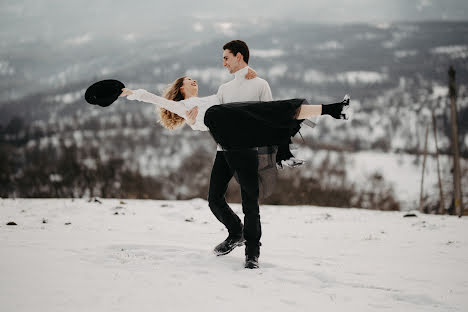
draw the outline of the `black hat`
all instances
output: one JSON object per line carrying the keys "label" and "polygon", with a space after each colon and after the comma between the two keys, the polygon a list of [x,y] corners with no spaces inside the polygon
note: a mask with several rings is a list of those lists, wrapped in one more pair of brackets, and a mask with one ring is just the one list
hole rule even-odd
{"label": "black hat", "polygon": [[103,80],[95,83],[88,88],[85,93],[85,98],[87,102],[94,105],[98,105],[104,107],[111,105],[115,101],[116,101],[122,92],[122,89],[125,88],[124,84],[117,80],[111,80]]}

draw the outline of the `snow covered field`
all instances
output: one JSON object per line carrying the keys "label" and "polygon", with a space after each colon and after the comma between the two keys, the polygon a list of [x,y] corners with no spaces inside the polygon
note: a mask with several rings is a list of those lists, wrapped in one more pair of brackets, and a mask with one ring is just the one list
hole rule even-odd
{"label": "snow covered field", "polygon": [[[243,269],[243,248],[238,248],[226,256],[216,257],[211,252],[212,248],[226,237],[227,233],[210,212],[206,201],[199,199],[188,201],[163,201],[102,199],[102,204],[81,199],[0,199],[0,311],[11,311],[298,311],[466,311],[468,304],[468,218],[428,215],[404,218],[405,213],[303,206],[261,206],[263,230],[260,270]],[[232,205],[240,215],[241,205]],[[17,226],[5,224],[15,221]]]}

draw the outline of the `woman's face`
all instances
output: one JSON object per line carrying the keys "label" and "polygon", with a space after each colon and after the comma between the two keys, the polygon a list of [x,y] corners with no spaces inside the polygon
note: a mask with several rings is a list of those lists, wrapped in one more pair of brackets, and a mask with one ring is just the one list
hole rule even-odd
{"label": "woman's face", "polygon": [[184,80],[182,85],[180,89],[185,98],[198,95],[198,86],[197,82],[189,77],[186,77]]}

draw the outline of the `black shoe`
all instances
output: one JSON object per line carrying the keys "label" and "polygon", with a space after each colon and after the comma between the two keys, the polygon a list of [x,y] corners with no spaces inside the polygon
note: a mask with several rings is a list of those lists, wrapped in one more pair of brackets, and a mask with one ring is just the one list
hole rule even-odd
{"label": "black shoe", "polygon": [[326,105],[322,105],[322,115],[328,114],[329,115],[336,119],[342,119],[349,120],[352,111],[348,111],[350,107],[350,99],[349,95],[345,95],[345,96],[342,102],[338,103],[330,104]]}
{"label": "black shoe", "polygon": [[343,99],[342,103],[345,105],[349,105],[350,100],[350,96],[347,94],[346,94]]}
{"label": "black shoe", "polygon": [[246,268],[251,269],[255,269],[259,268],[258,260],[258,256],[246,256],[245,267]]}
{"label": "black shoe", "polygon": [[260,268],[259,267],[258,260],[260,253],[260,249],[261,243],[255,244],[250,244],[246,242],[245,253],[245,268],[254,269]]}
{"label": "black shoe", "polygon": [[339,119],[342,119],[349,120],[352,114],[352,110],[350,110],[350,96],[347,94],[346,94],[343,99],[342,104],[343,104]]}
{"label": "black shoe", "polygon": [[245,241],[242,234],[240,237],[234,237],[230,235],[225,240],[214,248],[214,253],[218,256],[225,255],[231,252],[236,247],[244,245]]}

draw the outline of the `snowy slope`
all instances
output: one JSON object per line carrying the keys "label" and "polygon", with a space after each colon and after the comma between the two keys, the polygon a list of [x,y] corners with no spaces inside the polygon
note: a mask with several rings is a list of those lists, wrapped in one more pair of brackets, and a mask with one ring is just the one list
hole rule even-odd
{"label": "snowy slope", "polygon": [[[421,215],[411,218],[403,218],[403,213],[301,206],[262,206],[263,237],[259,271],[243,269],[243,251],[240,247],[222,258],[211,254],[211,248],[227,235],[210,211],[206,201],[199,199],[188,201],[162,201],[103,199],[101,203],[67,199],[0,199],[0,305],[2,311],[289,311],[441,311],[466,311],[468,287],[468,219],[445,216]],[[232,205],[239,214],[241,205]],[[11,221],[17,222],[17,226],[5,225]]]}

